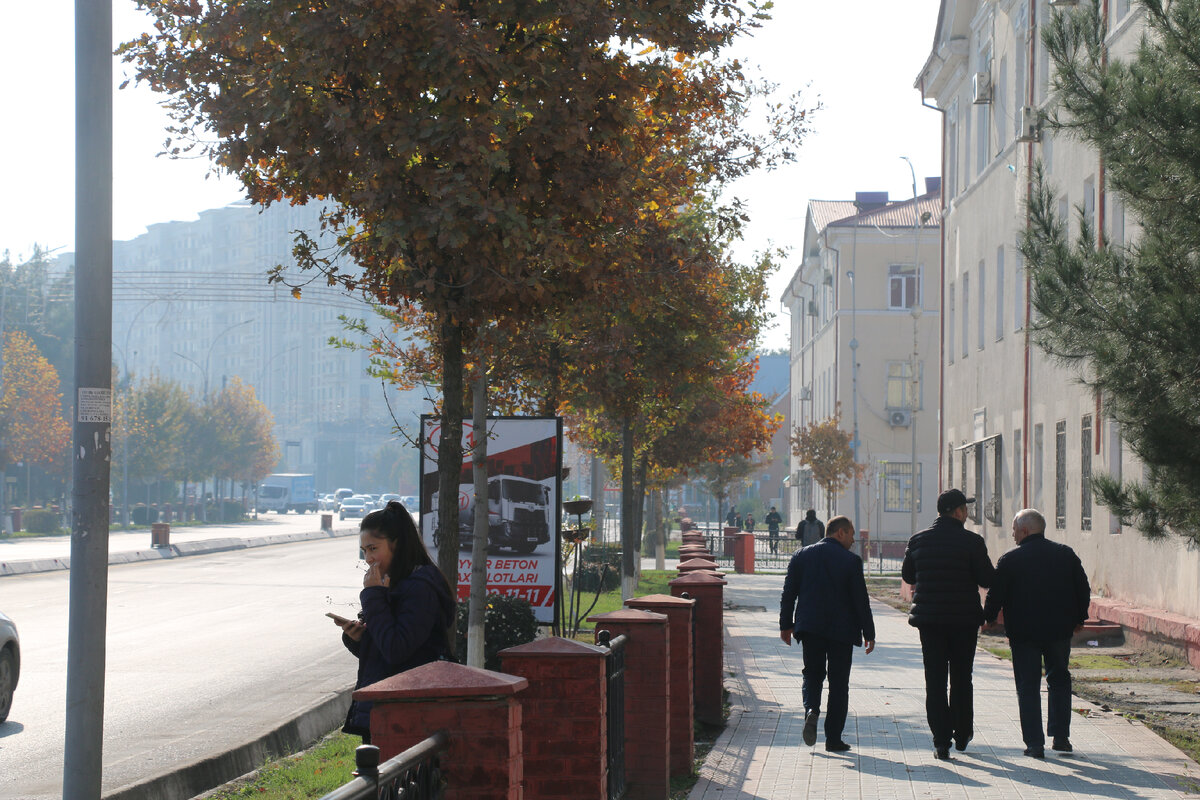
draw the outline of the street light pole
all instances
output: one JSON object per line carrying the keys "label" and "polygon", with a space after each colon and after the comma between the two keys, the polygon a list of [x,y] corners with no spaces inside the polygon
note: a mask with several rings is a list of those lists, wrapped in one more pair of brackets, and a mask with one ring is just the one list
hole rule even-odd
{"label": "street light pole", "polygon": [[912,181],[914,224],[914,269],[917,287],[911,313],[913,321],[913,350],[911,370],[910,426],[911,440],[910,494],[911,516],[911,533],[915,534],[918,529],[917,505],[919,488],[918,483],[917,424],[916,416],[919,388],[918,368],[919,364],[919,322],[922,312],[923,283],[920,279],[919,254],[920,237],[922,230],[922,220],[919,208],[915,170],[909,157],[900,156],[909,165]]}
{"label": "street light pole", "polygon": [[849,346],[851,350],[852,364],[852,417],[853,431],[852,448],[853,460],[856,466],[854,477],[854,524],[861,529],[860,516],[860,484],[857,467],[859,460],[859,441],[858,396],[858,358],[857,354],[858,344],[856,333],[856,287],[855,272],[851,270],[846,272],[851,284],[852,308],[852,336]]}

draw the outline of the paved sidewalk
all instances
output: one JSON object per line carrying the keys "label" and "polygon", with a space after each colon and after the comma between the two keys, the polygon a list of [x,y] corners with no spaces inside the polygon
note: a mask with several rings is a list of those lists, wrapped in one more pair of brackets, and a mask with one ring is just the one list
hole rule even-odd
{"label": "paved sidewalk", "polygon": [[829,798],[984,800],[991,798],[1180,798],[1200,795],[1200,767],[1142,725],[1074,697],[1072,724],[1073,755],[1048,751],[1044,762],[1023,756],[1010,663],[979,650],[974,671],[975,737],[964,754],[952,750],[951,762],[935,761],[924,711],[924,686],[919,639],[902,614],[880,603],[872,603],[879,643],[871,656],[855,649],[850,696],[850,712],[844,737],[853,749],[847,754],[825,753],[821,728],[815,748],[802,745],[801,662],[799,646],[787,647],[778,637],[778,606],[782,575],[727,575],[726,612],[725,666],[732,710],[728,725],[705,762],[689,800],[791,800],[798,797]]}

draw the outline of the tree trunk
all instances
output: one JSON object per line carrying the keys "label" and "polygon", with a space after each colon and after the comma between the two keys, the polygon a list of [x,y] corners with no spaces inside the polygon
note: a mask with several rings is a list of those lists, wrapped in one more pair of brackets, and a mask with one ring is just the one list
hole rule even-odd
{"label": "tree trunk", "polygon": [[636,589],[636,566],[638,562],[638,538],[635,534],[634,489],[633,434],[629,418],[625,416],[622,420],[622,504],[621,527],[622,563],[622,601],[632,598]]}
{"label": "tree trunk", "polygon": [[663,511],[664,501],[663,497],[664,489],[659,489],[654,494],[654,522],[656,530],[655,568],[660,571],[665,570],[666,532],[663,523],[664,516]]}
{"label": "tree trunk", "polygon": [[438,554],[438,564],[451,590],[452,596],[457,597],[459,546],[459,510],[458,497],[463,463],[462,442],[462,423],[464,412],[463,387],[463,352],[462,331],[459,325],[445,315],[440,323],[443,373],[441,431],[438,449],[438,489],[439,495],[436,538]]}
{"label": "tree trunk", "polygon": [[634,499],[635,526],[637,543],[637,557],[635,563],[635,592],[636,590],[636,583],[640,581],[641,567],[642,561],[641,557],[646,526],[645,522],[647,497],[645,489],[647,468],[647,460],[645,456],[638,460],[635,476]]}
{"label": "tree trunk", "polygon": [[601,543],[605,543],[604,526],[605,511],[604,507],[605,497],[605,472],[603,463],[597,455],[593,454],[591,465],[591,498],[593,502],[592,513],[593,536]]}
{"label": "tree trunk", "polygon": [[489,531],[487,451],[487,380],[482,355],[476,365],[478,374],[473,390],[473,419],[474,441],[472,452],[474,503],[473,541],[469,601],[467,645],[467,665],[479,668],[484,668],[484,662],[487,555]]}

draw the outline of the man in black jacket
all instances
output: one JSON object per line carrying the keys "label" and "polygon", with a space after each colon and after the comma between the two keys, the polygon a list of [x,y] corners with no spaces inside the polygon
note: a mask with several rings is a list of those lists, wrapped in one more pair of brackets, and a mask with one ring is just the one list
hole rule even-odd
{"label": "man in black jacket", "polygon": [[1025,754],[1037,758],[1044,758],[1040,692],[1042,667],[1044,660],[1048,697],[1047,733],[1052,737],[1052,749],[1069,753],[1071,678],[1068,668],[1072,634],[1081,628],[1087,617],[1090,603],[1090,587],[1080,559],[1069,546],[1045,539],[1045,517],[1035,509],[1024,509],[1014,516],[1011,535],[1018,546],[1003,555],[997,562],[994,580],[984,607],[984,617],[990,625],[1003,610],[1005,630],[1010,642]]}
{"label": "man in black jacket", "polygon": [[907,546],[902,565],[902,579],[915,588],[908,622],[919,629],[925,674],[927,719],[931,730],[936,759],[948,760],[951,738],[959,751],[965,750],[973,735],[973,696],[972,673],[979,627],[983,620],[979,587],[990,587],[994,571],[983,538],[963,527],[968,515],[967,504],[975,501],[956,488],[940,493],[937,502],[938,518],[931,527],[913,535]]}
{"label": "man in black jacket", "polygon": [[829,521],[826,537],[817,543],[801,549],[792,556],[782,594],[779,623],[781,640],[791,646],[793,635],[802,643],[803,667],[802,695],[805,712],[803,739],[807,746],[815,744],[823,683],[828,675],[829,695],[825,728],[825,750],[832,752],[845,752],[851,748],[842,739],[848,708],[849,679],[853,646],[865,645],[865,654],[874,650],[875,630],[863,573],[863,560],[849,550],[855,542],[855,530],[848,517],[839,516]]}

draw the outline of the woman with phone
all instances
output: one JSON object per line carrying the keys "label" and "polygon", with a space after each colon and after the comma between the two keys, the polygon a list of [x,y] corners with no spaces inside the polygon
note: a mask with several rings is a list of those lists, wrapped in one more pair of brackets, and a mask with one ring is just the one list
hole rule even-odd
{"label": "woman with phone", "polygon": [[[401,503],[391,500],[385,508],[366,514],[360,525],[360,549],[368,566],[360,596],[362,610],[355,621],[329,614],[341,631],[343,644],[359,661],[355,688],[361,688],[420,665],[451,657],[456,608],[448,583],[426,550],[411,516]],[[363,737],[364,744],[370,742],[370,703],[353,701],[350,706],[343,731]]]}

